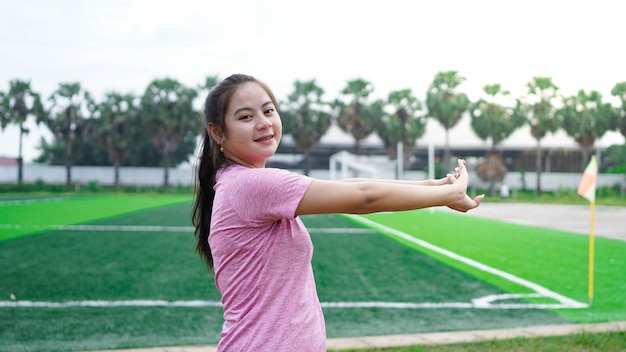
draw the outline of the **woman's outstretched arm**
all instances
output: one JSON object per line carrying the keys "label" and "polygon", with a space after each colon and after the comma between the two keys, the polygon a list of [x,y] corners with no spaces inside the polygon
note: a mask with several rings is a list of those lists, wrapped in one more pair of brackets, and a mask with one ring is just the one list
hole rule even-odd
{"label": "woman's outstretched arm", "polygon": [[471,198],[466,194],[469,178],[464,160],[459,160],[459,165],[456,174],[440,180],[435,180],[431,183],[421,181],[421,182],[378,180],[356,180],[332,181],[314,180],[304,196],[297,210],[296,215],[332,213],[354,213],[358,214],[388,211],[398,211],[418,209],[437,206],[446,206],[458,211],[465,212],[478,206],[484,197],[483,195]]}

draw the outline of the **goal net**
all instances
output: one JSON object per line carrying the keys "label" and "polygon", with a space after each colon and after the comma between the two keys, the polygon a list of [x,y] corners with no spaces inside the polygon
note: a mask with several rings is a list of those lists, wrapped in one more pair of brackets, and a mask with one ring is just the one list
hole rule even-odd
{"label": "goal net", "polygon": [[353,178],[372,178],[393,179],[397,179],[397,162],[391,160],[386,156],[362,156],[353,154],[346,151],[342,151],[331,155],[329,162],[330,180]]}

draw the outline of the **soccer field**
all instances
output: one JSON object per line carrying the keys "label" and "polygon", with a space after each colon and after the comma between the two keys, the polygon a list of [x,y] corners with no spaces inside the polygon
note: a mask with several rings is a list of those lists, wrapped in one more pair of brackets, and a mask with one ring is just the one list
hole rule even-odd
{"label": "soccer field", "polygon": [[[596,299],[592,307],[587,307],[587,244],[586,237],[565,232],[503,223],[446,212],[422,211],[354,216],[331,215],[303,217],[315,245],[313,265],[327,323],[328,337],[340,337],[499,328],[566,323],[626,320],[626,304],[623,300],[626,242],[598,238],[596,244]],[[0,351],[86,350],[217,343],[222,322],[220,297],[206,268],[194,251],[195,243],[190,220],[191,200],[188,196],[149,195],[110,196],[0,200]]]}

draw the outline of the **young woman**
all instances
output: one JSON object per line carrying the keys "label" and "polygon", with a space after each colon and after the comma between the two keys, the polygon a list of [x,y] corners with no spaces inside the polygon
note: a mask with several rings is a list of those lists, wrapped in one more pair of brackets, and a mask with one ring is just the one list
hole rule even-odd
{"label": "young woman", "polygon": [[464,212],[478,206],[484,196],[470,198],[466,193],[468,178],[465,162],[460,160],[456,174],[439,180],[405,181],[356,179],[335,181],[318,180],[281,169],[265,168],[267,159],[275,153],[282,135],[282,127],[276,99],[267,85],[248,75],[236,74],[225,79],[211,90],[205,102],[203,145],[198,167],[197,191],[193,214],[198,251],[215,275],[215,284],[222,295],[224,322],[218,351],[326,351],[325,323],[316,290],[311,263],[313,247],[309,234],[298,216],[308,214],[337,213],[365,213],[410,210],[436,206],[445,206]]}

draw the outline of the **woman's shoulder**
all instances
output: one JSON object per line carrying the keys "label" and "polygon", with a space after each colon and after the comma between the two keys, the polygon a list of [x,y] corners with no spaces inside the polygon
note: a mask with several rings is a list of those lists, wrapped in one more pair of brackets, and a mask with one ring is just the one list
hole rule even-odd
{"label": "woman's shoulder", "polygon": [[249,168],[239,165],[231,165],[221,170],[217,176],[216,181],[215,190],[228,193],[233,192],[238,196],[246,198],[252,194],[258,195],[261,192],[274,195],[288,191],[292,194],[295,190],[302,189],[306,189],[310,184],[310,179],[303,175],[288,170],[276,168]]}
{"label": "woman's shoulder", "polygon": [[250,168],[237,164],[233,164],[221,169],[218,177],[221,178],[241,181],[246,180],[270,179],[293,178],[299,178],[304,176],[289,170],[277,168]]}

